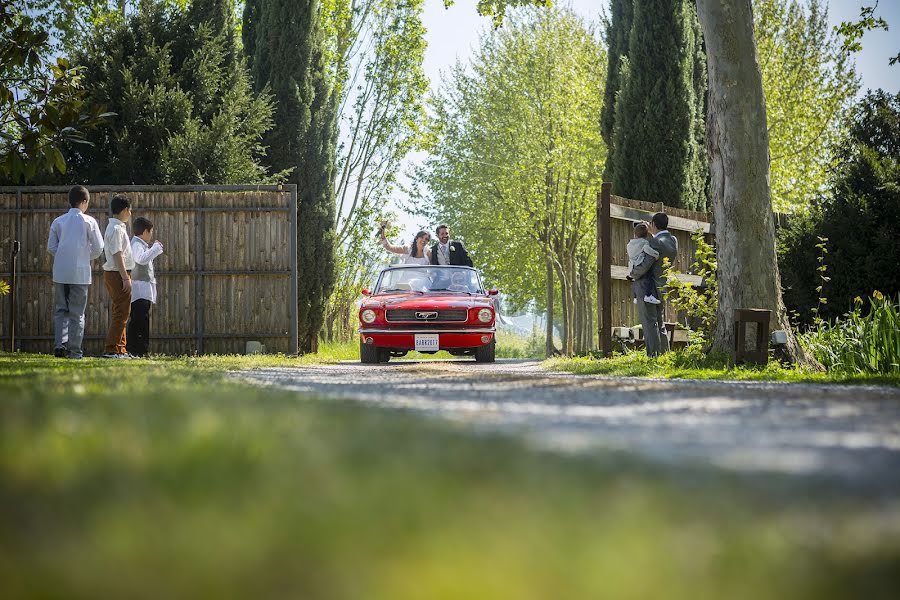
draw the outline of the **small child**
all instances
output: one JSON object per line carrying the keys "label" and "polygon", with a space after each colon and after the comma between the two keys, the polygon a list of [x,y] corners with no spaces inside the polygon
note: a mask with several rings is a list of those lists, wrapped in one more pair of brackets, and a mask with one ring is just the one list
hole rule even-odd
{"label": "small child", "polygon": [[104,239],[106,260],[103,266],[105,286],[111,298],[111,320],[106,338],[103,358],[133,358],[126,350],[126,327],[130,313],[131,303],[132,283],[130,273],[134,266],[131,248],[127,232],[127,223],[131,217],[130,202],[125,196],[117,195],[112,198],[110,205],[111,217],[107,226]]}
{"label": "small child", "polygon": [[[627,252],[629,257],[628,274],[628,278],[632,280],[632,274],[636,265],[640,264],[644,260],[648,259],[642,255],[647,255],[653,262],[659,258],[659,252],[651,247],[648,237],[648,227],[642,223],[639,223],[634,226],[634,238],[627,243]],[[650,304],[661,304],[655,282],[652,275],[649,271],[641,280],[644,294],[644,302]],[[637,302],[637,296],[635,295],[635,302]]]}
{"label": "small child", "polygon": [[91,261],[103,254],[104,244],[97,221],[85,213],[89,205],[89,192],[84,186],[74,186],[68,191],[69,211],[52,222],[47,245],[48,252],[53,255],[54,317],[55,344],[54,356],[78,359],[83,358],[82,343],[85,325],[85,312],[92,276]]}
{"label": "small child", "polygon": [[150,321],[151,306],[156,303],[156,282],[154,272],[153,260],[163,253],[163,245],[157,240],[151,243],[154,227],[152,222],[142,216],[133,221],[132,229],[134,236],[131,241],[131,249],[135,265],[131,274],[132,281],[131,312],[128,324],[126,348],[129,354],[139,357],[146,355],[149,347]]}

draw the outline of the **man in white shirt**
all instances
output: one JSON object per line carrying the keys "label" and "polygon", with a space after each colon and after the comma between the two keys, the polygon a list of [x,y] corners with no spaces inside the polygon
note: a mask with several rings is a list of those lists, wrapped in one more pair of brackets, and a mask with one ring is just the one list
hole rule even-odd
{"label": "man in white shirt", "polygon": [[89,192],[84,186],[73,186],[68,193],[70,211],[52,221],[47,246],[48,252],[53,255],[54,313],[54,356],[79,359],[83,357],[82,343],[85,324],[85,313],[89,286],[92,282],[91,262],[103,253],[104,245],[98,224],[94,218],[85,214],[89,204]]}
{"label": "man in white shirt", "polygon": [[156,301],[156,284],[153,260],[163,253],[163,245],[157,240],[151,244],[153,233],[153,223],[144,217],[137,217],[132,226],[134,236],[131,241],[131,249],[135,265],[131,273],[132,280],[131,311],[127,329],[126,347],[129,354],[139,357],[145,356],[149,348],[150,318],[151,307]]}
{"label": "man in white shirt", "polygon": [[103,266],[105,286],[111,298],[111,320],[105,343],[104,358],[131,358],[126,349],[126,326],[130,314],[132,285],[130,273],[134,266],[134,262],[126,224],[131,218],[130,202],[125,196],[117,195],[111,199],[110,208],[112,215],[107,226],[104,238],[104,250],[106,261]]}

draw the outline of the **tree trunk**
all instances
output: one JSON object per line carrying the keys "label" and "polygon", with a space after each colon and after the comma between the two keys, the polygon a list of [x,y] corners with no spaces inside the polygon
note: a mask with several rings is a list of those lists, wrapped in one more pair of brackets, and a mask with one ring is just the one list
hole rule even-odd
{"label": "tree trunk", "polygon": [[585,308],[587,316],[586,335],[587,343],[587,351],[592,351],[595,349],[594,342],[595,329],[593,315],[594,317],[593,289],[589,277],[591,273],[591,269],[585,269],[586,276],[585,277],[586,293],[585,300]]}
{"label": "tree trunk", "polygon": [[568,355],[568,345],[571,338],[569,330],[570,320],[569,305],[567,299],[568,286],[564,269],[557,261],[556,266],[556,276],[559,281],[560,293],[560,300],[562,315],[561,338],[561,351],[564,355]]}
{"label": "tree trunk", "polygon": [[698,13],[705,38],[709,77],[707,128],[707,145],[710,158],[712,204],[716,229],[719,286],[717,327],[713,340],[713,349],[733,353],[735,336],[733,315],[736,308],[757,308],[772,310],[771,327],[785,330],[788,334],[788,354],[793,360],[809,364],[813,362],[800,347],[791,331],[782,299],[775,247],[775,233],[769,182],[768,137],[765,102],[754,37],[751,0],[697,0]]}
{"label": "tree trunk", "polygon": [[566,273],[566,287],[565,300],[568,314],[567,331],[567,341],[565,347],[565,354],[571,357],[574,353],[574,346],[576,334],[575,319],[575,311],[576,307],[575,296],[577,287],[577,283],[574,274],[574,262],[570,255],[567,255],[564,265]]}
{"label": "tree trunk", "polygon": [[326,339],[329,343],[333,343],[334,338],[335,311],[329,311],[326,315]]}
{"label": "tree trunk", "polygon": [[574,329],[575,333],[574,352],[577,354],[584,354],[584,322],[585,320],[583,300],[583,285],[580,277],[576,275],[575,280],[575,295],[574,299],[575,327]]}
{"label": "tree trunk", "polygon": [[554,305],[555,295],[555,290],[552,260],[548,255],[545,259],[546,263],[546,311],[547,315],[546,320],[546,330],[545,353],[547,358],[552,357],[555,353],[553,338]]}

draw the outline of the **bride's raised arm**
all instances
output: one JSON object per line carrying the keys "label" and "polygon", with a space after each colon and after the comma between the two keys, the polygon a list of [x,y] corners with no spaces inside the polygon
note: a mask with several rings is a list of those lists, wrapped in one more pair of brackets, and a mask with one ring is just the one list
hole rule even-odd
{"label": "bride's raised arm", "polygon": [[383,229],[379,230],[381,241],[383,247],[390,252],[401,255],[409,254],[410,250],[405,246],[399,246],[391,245],[387,240]]}

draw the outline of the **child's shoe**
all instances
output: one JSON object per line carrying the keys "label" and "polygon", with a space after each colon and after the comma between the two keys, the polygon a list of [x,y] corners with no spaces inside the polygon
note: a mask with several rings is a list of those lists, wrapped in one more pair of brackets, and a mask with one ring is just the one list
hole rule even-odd
{"label": "child's shoe", "polygon": [[67,348],[65,346],[61,346],[54,349],[54,356],[58,358],[65,358],[68,352]]}
{"label": "child's shoe", "polygon": [[648,295],[644,297],[644,302],[648,304],[652,304],[656,305],[661,303],[661,301],[653,296]]}

